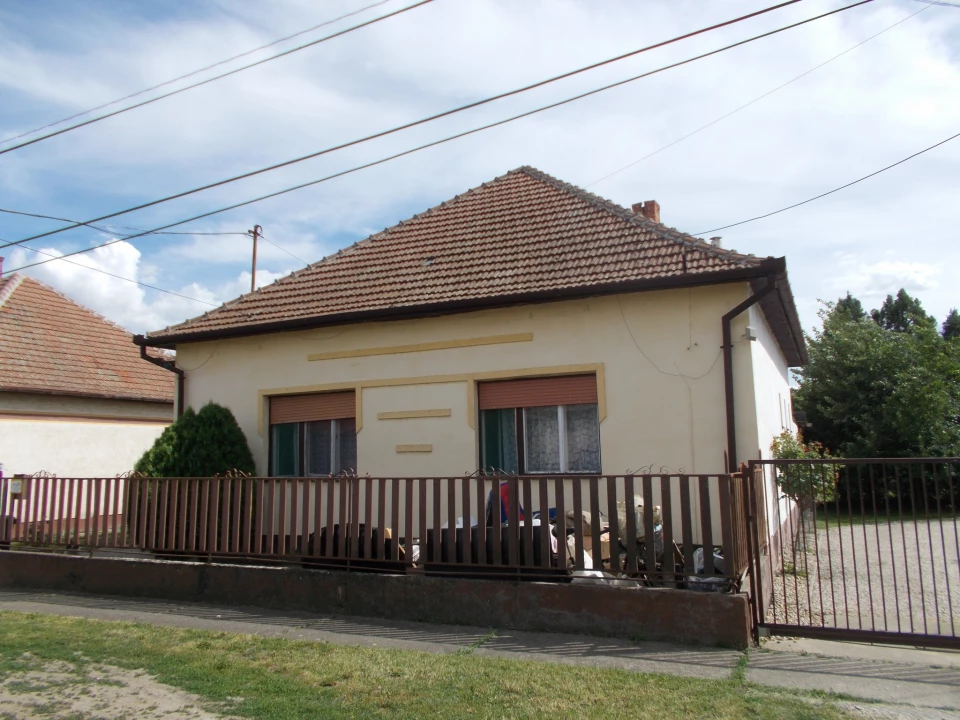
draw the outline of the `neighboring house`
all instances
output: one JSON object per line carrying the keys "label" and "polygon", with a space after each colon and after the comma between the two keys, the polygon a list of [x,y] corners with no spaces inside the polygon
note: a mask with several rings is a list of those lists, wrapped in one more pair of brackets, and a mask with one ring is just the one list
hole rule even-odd
{"label": "neighboring house", "polygon": [[232,409],[248,439],[261,475],[322,475],[348,468],[380,477],[458,476],[487,466],[520,473],[622,473],[647,467],[675,472],[721,473],[734,464],[767,453],[773,437],[790,426],[788,367],[805,364],[807,356],[783,258],[760,258],[724,249],[661,224],[656,201],[626,209],[524,166],[195,319],[135,339],[142,346],[175,349],[186,403],[196,407],[213,400]]}
{"label": "neighboring house", "polygon": [[17,273],[0,281],[0,459],[6,476],[44,472],[63,477],[110,477],[127,472],[173,419],[174,374],[142,359],[128,332],[35,279]]}

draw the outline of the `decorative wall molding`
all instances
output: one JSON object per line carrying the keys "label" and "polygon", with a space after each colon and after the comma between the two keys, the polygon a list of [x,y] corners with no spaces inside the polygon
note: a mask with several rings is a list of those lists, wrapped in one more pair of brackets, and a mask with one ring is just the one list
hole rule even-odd
{"label": "decorative wall molding", "polygon": [[529,342],[533,340],[533,333],[519,333],[515,334],[480,337],[393,346],[376,347],[308,354],[307,361],[316,361],[386,355],[460,348],[520,342]]}
{"label": "decorative wall molding", "polygon": [[396,411],[381,412],[377,414],[377,420],[395,420],[425,418],[432,418],[451,417],[452,413],[452,409],[446,408],[444,409],[426,409],[418,410]]}

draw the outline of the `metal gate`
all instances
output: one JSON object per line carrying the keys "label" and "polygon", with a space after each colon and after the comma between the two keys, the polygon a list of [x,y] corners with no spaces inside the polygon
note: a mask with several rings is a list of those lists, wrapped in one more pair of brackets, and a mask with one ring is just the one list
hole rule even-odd
{"label": "metal gate", "polygon": [[755,460],[750,463],[749,509],[752,563],[751,588],[756,638],[766,634],[960,648],[960,571],[958,567],[960,492],[960,458],[912,458],[896,459]]}

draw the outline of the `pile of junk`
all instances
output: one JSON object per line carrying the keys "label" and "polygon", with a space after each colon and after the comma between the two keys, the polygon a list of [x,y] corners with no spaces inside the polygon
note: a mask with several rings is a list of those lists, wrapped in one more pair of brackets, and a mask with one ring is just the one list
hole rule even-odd
{"label": "pile of junk", "polygon": [[[712,592],[728,592],[734,583],[724,575],[724,560],[722,548],[714,548],[713,573],[705,575],[704,550],[698,546],[692,554],[693,568],[687,569],[684,554],[676,543],[665,549],[662,530],[662,507],[652,506],[653,532],[651,538],[646,537],[643,497],[635,494],[632,508],[623,500],[617,502],[616,547],[611,547],[610,517],[599,512],[599,546],[595,547],[593,520],[590,512],[579,512],[581,550],[578,557],[576,525],[579,519],[573,510],[565,511],[562,524],[557,521],[556,508],[549,508],[545,518],[539,510],[528,514],[519,506],[516,524],[523,539],[528,521],[532,527],[532,543],[530,547],[521,540],[515,560],[532,579],[568,580],[575,583],[603,584],[623,587],[662,586]],[[458,518],[452,531],[446,523],[440,531],[428,530],[427,537],[413,542],[411,561],[428,574],[460,574],[456,565],[471,564],[469,575],[486,574],[511,565],[507,487],[505,482],[500,489],[499,503],[489,494],[485,515],[485,552],[482,559],[486,564],[478,567],[480,536],[477,518]],[[464,559],[464,524],[470,528],[469,559]],[[628,541],[635,543],[635,567],[629,567]],[[550,559],[544,563],[543,554],[546,544],[542,532],[549,532]],[[633,510],[634,539],[629,540],[627,517]],[[655,567],[648,568],[648,542],[652,544]],[[501,556],[495,559],[498,534]],[[499,534],[493,525],[499,519]]]}

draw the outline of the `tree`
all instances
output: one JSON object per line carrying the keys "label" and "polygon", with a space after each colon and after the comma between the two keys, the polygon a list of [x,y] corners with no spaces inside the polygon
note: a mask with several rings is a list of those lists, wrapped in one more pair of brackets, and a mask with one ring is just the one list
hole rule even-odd
{"label": "tree", "polygon": [[800,386],[796,394],[797,407],[806,412],[810,427],[807,436],[844,457],[888,457],[945,456],[960,453],[960,343],[945,342],[917,303],[902,290],[895,300],[888,297],[882,309],[871,314],[875,321],[853,319],[846,308],[829,302],[821,312],[822,330],[815,331],[808,344],[810,363],[797,372]]}
{"label": "tree", "polygon": [[907,332],[916,328],[930,328],[935,327],[935,319],[925,312],[919,300],[912,297],[901,287],[895,298],[888,295],[879,310],[873,310],[870,315],[876,323],[884,329],[899,332]]}
{"label": "tree", "polygon": [[252,475],[255,471],[255,465],[246,438],[229,409],[210,402],[196,414],[189,406],[178,420],[166,428],[150,449],[143,455],[134,467],[135,471],[151,477],[210,477],[236,470]]}
{"label": "tree", "polygon": [[[822,504],[835,498],[838,470],[836,465],[825,463],[788,465],[778,466],[777,475],[778,484],[782,492],[796,501],[802,511],[808,510],[816,504]],[[791,459],[818,460],[832,458],[830,452],[817,442],[804,443],[803,434],[799,431],[795,434],[785,431],[775,438],[771,446],[772,456],[777,459]]]}
{"label": "tree", "polygon": [[836,312],[845,314],[853,321],[859,321],[867,317],[867,315],[860,301],[851,295],[848,291],[845,297],[840,299],[836,304]]}
{"label": "tree", "polygon": [[949,340],[960,337],[960,313],[958,313],[957,309],[951,309],[942,326],[942,337],[947,340]]}

